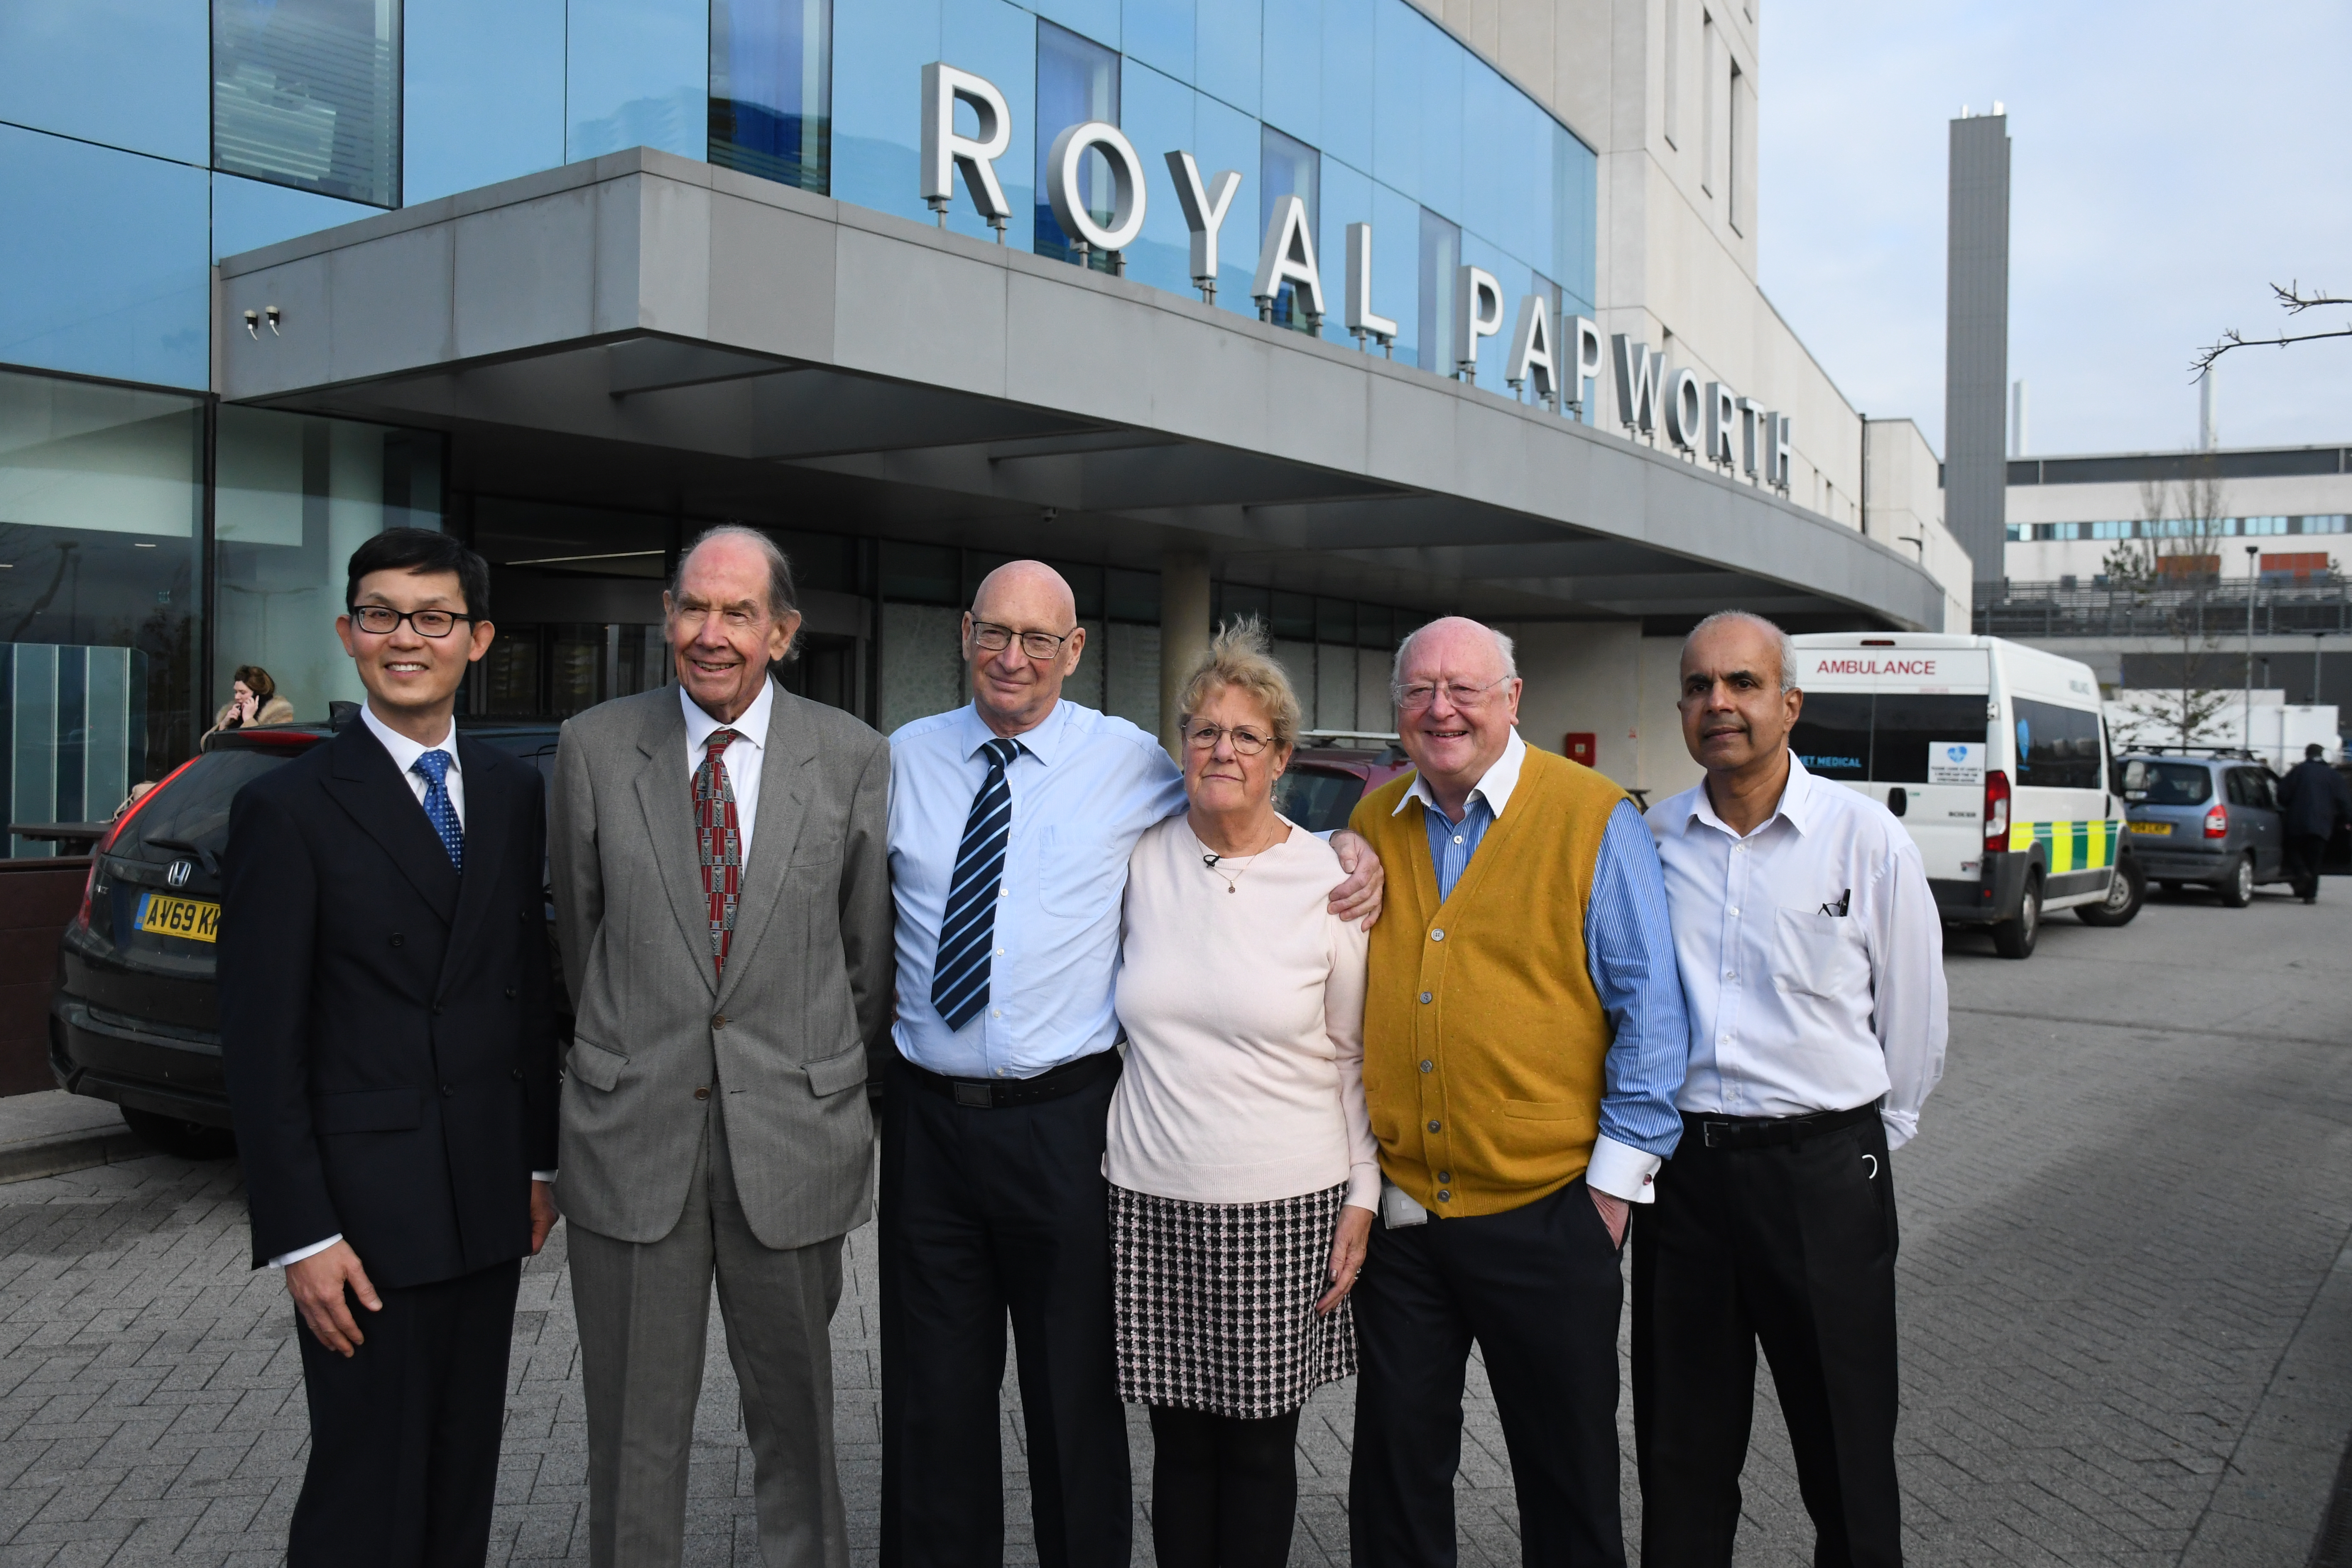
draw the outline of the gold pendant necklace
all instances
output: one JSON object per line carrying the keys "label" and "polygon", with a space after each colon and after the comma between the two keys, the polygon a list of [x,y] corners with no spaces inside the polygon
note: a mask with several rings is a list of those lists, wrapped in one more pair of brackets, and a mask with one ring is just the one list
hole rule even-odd
{"label": "gold pendant necklace", "polygon": [[[1223,856],[1211,851],[1202,856],[1203,866],[1226,881],[1229,894],[1237,893],[1237,882],[1255,864],[1256,859],[1274,845],[1270,844],[1246,857]],[[1238,863],[1238,869],[1229,876],[1223,868],[1224,865]]]}

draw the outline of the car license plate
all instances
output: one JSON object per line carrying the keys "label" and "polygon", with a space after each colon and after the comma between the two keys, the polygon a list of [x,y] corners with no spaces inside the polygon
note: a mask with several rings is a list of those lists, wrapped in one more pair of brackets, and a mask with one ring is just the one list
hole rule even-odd
{"label": "car license plate", "polygon": [[216,942],[221,906],[215,902],[181,898],[152,892],[143,895],[136,926],[142,931],[208,943]]}
{"label": "car license plate", "polygon": [[2169,836],[2171,831],[2171,824],[2163,822],[2134,821],[2128,824],[2129,829],[2133,834],[2164,836]]}

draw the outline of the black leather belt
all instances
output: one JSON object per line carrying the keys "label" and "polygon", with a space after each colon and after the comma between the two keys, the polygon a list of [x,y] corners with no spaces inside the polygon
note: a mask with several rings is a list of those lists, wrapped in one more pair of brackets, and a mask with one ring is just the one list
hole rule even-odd
{"label": "black leather belt", "polygon": [[1735,1150],[1782,1146],[1864,1123],[1879,1114],[1875,1101],[1844,1110],[1780,1118],[1745,1118],[1706,1113],[1684,1113],[1685,1135],[1696,1138],[1705,1148]]}
{"label": "black leather belt", "polygon": [[1001,1109],[1038,1104],[1064,1098],[1118,1074],[1123,1064],[1115,1047],[1069,1062],[1028,1079],[979,1079],[941,1076],[899,1058],[897,1066],[919,1086],[961,1107],[971,1109]]}

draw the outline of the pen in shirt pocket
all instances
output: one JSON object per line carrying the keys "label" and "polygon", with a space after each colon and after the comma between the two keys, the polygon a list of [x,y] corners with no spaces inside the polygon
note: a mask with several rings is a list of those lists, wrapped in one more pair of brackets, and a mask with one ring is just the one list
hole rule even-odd
{"label": "pen in shirt pocket", "polygon": [[1851,895],[1851,888],[1843,890],[1839,899],[1833,902],[1823,902],[1819,912],[1826,916],[1843,918],[1849,914]]}

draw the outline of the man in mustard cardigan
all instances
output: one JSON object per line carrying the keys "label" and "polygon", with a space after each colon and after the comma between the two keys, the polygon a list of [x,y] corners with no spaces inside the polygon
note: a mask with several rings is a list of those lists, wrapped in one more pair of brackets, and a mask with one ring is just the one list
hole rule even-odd
{"label": "man in mustard cardigan", "polygon": [[1520,688],[1508,637],[1472,620],[1447,617],[1419,629],[1400,647],[1393,680],[1403,744],[1416,769],[1364,798],[1350,821],[1389,869],[1388,915],[1371,932],[1363,1077],[1383,1175],[1383,1213],[1355,1295],[1360,1364],[1350,1490],[1351,1548],[1358,1568],[1433,1568],[1456,1560],[1453,1484],[1459,1462],[1465,1369],[1473,1341],[1480,1346],[1504,1426],[1519,1505],[1523,1561],[1529,1568],[1624,1563],[1619,1498],[1617,1327],[1623,1296],[1619,1255],[1631,1204],[1650,1202],[1652,1179],[1682,1130],[1675,1104],[1688,1056],[1687,1026],[1658,860],[1651,836],[1623,792],[1593,771],[1524,744],[1515,730]]}

